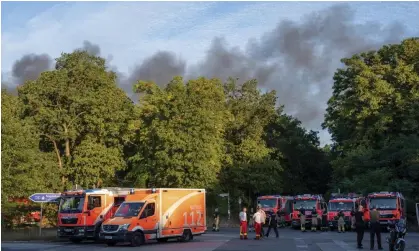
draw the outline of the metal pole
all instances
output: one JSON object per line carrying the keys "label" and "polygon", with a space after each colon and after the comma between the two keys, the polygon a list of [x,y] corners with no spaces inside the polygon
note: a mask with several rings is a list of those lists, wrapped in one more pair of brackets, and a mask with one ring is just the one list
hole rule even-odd
{"label": "metal pole", "polygon": [[230,196],[228,192],[228,220],[230,220]]}
{"label": "metal pole", "polygon": [[40,216],[39,231],[39,236],[42,236],[42,227],[43,211],[43,204],[41,201],[41,207]]}

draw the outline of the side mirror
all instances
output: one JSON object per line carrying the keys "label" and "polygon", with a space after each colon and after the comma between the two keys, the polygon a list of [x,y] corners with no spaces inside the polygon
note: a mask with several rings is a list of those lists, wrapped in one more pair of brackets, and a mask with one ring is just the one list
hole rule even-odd
{"label": "side mirror", "polygon": [[293,201],[293,204],[296,204],[296,201]]}
{"label": "side mirror", "polygon": [[100,215],[99,218],[102,219],[103,219],[103,215]]}

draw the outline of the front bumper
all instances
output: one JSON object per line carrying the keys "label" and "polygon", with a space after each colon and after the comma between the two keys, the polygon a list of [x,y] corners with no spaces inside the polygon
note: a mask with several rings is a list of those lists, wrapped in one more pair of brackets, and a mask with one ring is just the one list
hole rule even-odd
{"label": "front bumper", "polygon": [[117,232],[111,232],[113,233],[105,232],[100,232],[99,236],[100,240],[106,241],[119,242],[130,242],[132,239],[133,233],[128,231],[119,231]]}
{"label": "front bumper", "polygon": [[91,239],[95,238],[95,226],[59,226],[57,230],[57,237],[60,238],[74,238],[87,239]]}

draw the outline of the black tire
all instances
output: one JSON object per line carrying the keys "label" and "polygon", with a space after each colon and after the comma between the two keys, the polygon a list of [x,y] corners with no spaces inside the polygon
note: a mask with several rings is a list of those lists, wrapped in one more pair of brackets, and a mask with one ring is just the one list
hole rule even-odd
{"label": "black tire", "polygon": [[187,242],[193,239],[193,234],[192,236],[191,230],[187,229],[185,229],[182,235],[179,239],[181,242]]}
{"label": "black tire", "polygon": [[73,243],[78,244],[82,242],[82,239],[76,238],[70,238],[70,241]]}
{"label": "black tire", "polygon": [[114,246],[118,243],[113,241],[112,241],[108,241],[106,242],[107,246]]}
{"label": "black tire", "polygon": [[135,232],[133,235],[132,239],[131,240],[131,246],[134,247],[139,246],[144,244],[144,236],[142,232]]}
{"label": "black tire", "polygon": [[168,238],[160,238],[156,240],[160,243],[164,243],[168,241]]}
{"label": "black tire", "polygon": [[405,242],[401,242],[400,244],[396,245],[396,248],[395,249],[399,251],[404,251],[405,249]]}

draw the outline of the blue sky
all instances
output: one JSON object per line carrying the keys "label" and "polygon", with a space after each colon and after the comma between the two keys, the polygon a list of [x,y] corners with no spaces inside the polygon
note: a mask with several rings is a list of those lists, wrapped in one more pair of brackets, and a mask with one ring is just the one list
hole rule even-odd
{"label": "blue sky", "polygon": [[[1,71],[7,77],[10,73],[14,61],[29,53],[46,53],[55,58],[62,52],[68,52],[81,47],[84,39],[100,46],[102,56],[112,55],[112,65],[117,66],[119,71],[128,72],[136,65],[159,50],[171,50],[187,61],[188,65],[196,63],[203,59],[214,36],[224,36],[228,44],[244,49],[249,38],[259,38],[266,32],[273,30],[279,21],[287,19],[298,22],[303,16],[313,11],[319,11],[334,4],[333,2],[1,2],[1,36]],[[355,23],[362,23],[373,21],[388,24],[394,21],[404,24],[409,36],[419,35],[419,2],[348,2],[355,11]]]}

